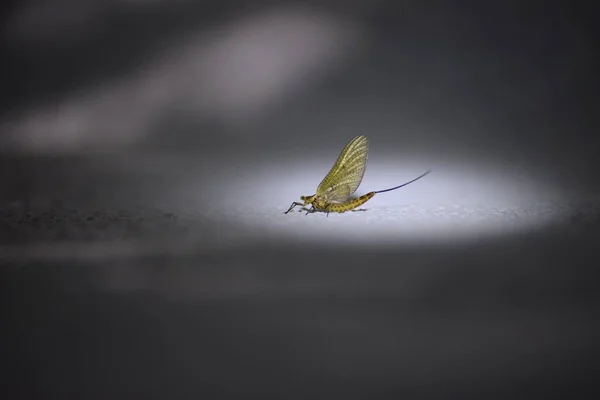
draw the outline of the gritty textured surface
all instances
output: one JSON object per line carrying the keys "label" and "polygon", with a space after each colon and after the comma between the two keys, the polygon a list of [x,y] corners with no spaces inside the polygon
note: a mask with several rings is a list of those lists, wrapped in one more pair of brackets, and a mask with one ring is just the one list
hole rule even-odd
{"label": "gritty textured surface", "polygon": [[[5,198],[0,209],[0,260],[82,259],[97,260],[118,255],[128,257],[151,255],[181,255],[215,251],[219,253],[251,246],[289,245],[325,247],[388,248],[411,246],[430,246],[467,245],[483,241],[538,234],[544,230],[598,223],[599,200],[594,193],[568,192],[551,181],[536,178],[511,167],[448,161],[418,161],[432,166],[433,172],[421,180],[398,191],[376,195],[360,211],[327,215],[320,213],[305,215],[300,210],[284,215],[284,211],[301,195],[311,195],[330,165],[326,162],[305,163],[287,160],[288,168],[278,168],[278,164],[240,160],[225,167],[212,160],[192,157],[137,159],[127,156],[123,159],[112,156],[110,161],[53,163],[39,161],[44,178],[38,180],[27,201],[21,193]],[[412,166],[410,157],[400,163],[384,159],[372,161],[357,194],[380,189],[417,176],[424,168]],[[18,179],[8,173],[5,180],[9,186]]]}
{"label": "gritty textured surface", "polygon": [[[27,201],[6,200],[0,211],[0,261],[8,327],[2,358],[10,364],[11,389],[33,398],[126,398],[134,391],[158,398],[188,398],[198,394],[211,398],[245,397],[251,393],[266,398],[335,398],[437,398],[441,397],[514,398],[526,392],[546,396],[596,388],[593,372],[598,365],[600,326],[597,321],[600,209],[593,196],[561,196],[529,180],[509,175],[510,185],[484,171],[480,180],[455,171],[464,190],[453,191],[451,167],[398,196],[374,198],[365,211],[338,215],[283,213],[291,201],[312,185],[321,168],[287,179],[272,168],[257,168],[235,175],[226,170],[212,182],[197,171],[206,170],[189,162],[185,168],[174,164],[156,166],[156,173],[112,172],[108,165],[96,168],[44,168],[46,177]],[[368,171],[381,182],[366,182],[374,186],[391,178],[376,165]],[[54,172],[70,182],[62,187]]]}
{"label": "gritty textured surface", "polygon": [[[505,181],[479,168],[472,176],[449,167],[399,195],[372,199],[365,212],[334,215],[283,214],[290,202],[311,189],[320,176],[321,165],[285,180],[285,171],[256,167],[216,173],[192,162],[160,165],[155,159],[155,171],[128,169],[113,172],[115,162],[88,169],[67,164],[55,170],[47,165],[30,198],[6,197],[0,212],[0,257],[7,335],[2,348],[11,388],[30,398],[126,398],[134,391],[158,398],[190,398],[198,394],[211,398],[246,397],[249,393],[268,398],[318,398],[322,396],[348,398],[437,398],[441,397],[516,398],[526,391],[544,397],[597,388],[594,373],[600,352],[598,314],[599,204],[591,194],[571,196],[504,169]],[[364,181],[366,185],[382,186],[394,176],[375,164]]]}
{"label": "gritty textured surface", "polygon": [[562,226],[576,229],[580,226],[599,224],[600,208],[590,203],[559,207],[554,206],[506,209],[452,206],[431,208],[413,205],[395,209],[369,209],[343,214],[306,214],[301,210],[285,215],[278,209],[271,209],[207,215],[179,212],[167,209],[145,208],[134,210],[79,210],[59,209],[37,210],[13,205],[0,211],[0,233],[2,253],[0,260],[9,261],[80,258],[98,260],[116,255],[131,257],[142,255],[183,255],[201,252],[234,250],[249,244],[262,245],[276,241],[283,243],[294,241],[298,244],[336,248],[340,246],[357,245],[363,248],[397,245],[467,244],[479,240],[488,240],[497,237],[527,234],[528,229]]}
{"label": "gritty textured surface", "polygon": [[[514,398],[526,390],[542,397],[597,389],[593,372],[598,366],[598,257],[596,252],[599,227],[597,215],[572,213],[568,219],[538,231],[461,244],[413,244],[404,242],[379,248],[293,241],[236,226],[238,240],[221,225],[166,216],[162,212],[137,214],[135,244],[125,240],[132,237],[124,219],[100,213],[91,222],[73,213],[52,213],[41,232],[30,237],[29,250],[4,261],[2,292],[11,305],[4,320],[9,328],[2,359],[10,361],[11,386],[32,398],[64,397],[127,398],[133,390],[153,394],[158,398],[183,397],[198,393],[214,398],[246,397],[249,392],[270,398],[320,398],[325,391],[348,399],[397,397],[438,398],[451,394],[481,398]],[[96,240],[55,240],[53,225],[58,218],[65,222],[84,220],[82,229]],[[34,246],[35,239],[54,240],[54,245]]]}

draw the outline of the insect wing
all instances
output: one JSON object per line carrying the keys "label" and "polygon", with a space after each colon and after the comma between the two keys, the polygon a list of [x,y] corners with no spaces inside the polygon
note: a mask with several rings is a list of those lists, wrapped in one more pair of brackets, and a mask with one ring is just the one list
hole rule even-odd
{"label": "insect wing", "polygon": [[368,152],[368,140],[365,136],[361,135],[351,140],[345,147],[340,154],[334,165],[327,175],[322,181],[317,189],[317,194],[326,196],[328,201],[337,202],[343,202],[356,191],[362,180],[366,169]]}

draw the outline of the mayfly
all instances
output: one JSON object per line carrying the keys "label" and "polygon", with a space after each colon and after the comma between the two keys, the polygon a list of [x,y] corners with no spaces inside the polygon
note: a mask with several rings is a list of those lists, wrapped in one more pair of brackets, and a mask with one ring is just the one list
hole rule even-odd
{"label": "mayfly", "polygon": [[427,175],[430,170],[410,181],[398,186],[383,190],[373,191],[353,199],[349,198],[356,190],[362,181],[366,167],[368,155],[368,140],[364,135],[359,135],[351,140],[342,151],[332,168],[319,185],[315,194],[310,196],[301,196],[300,198],[303,202],[294,202],[284,214],[288,213],[296,206],[306,207],[311,206],[306,213],[318,211],[327,213],[332,212],[342,213],[353,210],[370,200],[375,194],[393,191],[416,181]]}

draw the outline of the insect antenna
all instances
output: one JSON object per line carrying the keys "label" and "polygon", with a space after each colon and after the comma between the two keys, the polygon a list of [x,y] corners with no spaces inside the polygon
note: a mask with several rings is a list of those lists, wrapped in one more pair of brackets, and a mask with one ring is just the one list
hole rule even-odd
{"label": "insect antenna", "polygon": [[416,181],[422,178],[431,172],[431,170],[428,170],[428,171],[424,173],[416,178],[410,181],[395,187],[383,190],[373,192],[376,193],[382,193],[392,191],[398,189]]}

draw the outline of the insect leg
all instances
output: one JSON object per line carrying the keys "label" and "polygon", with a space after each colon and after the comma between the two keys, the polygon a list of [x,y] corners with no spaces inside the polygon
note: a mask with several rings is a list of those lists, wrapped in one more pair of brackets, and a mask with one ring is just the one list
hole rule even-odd
{"label": "insect leg", "polygon": [[308,215],[309,213],[313,213],[315,212],[315,208],[313,204],[311,204],[311,208],[309,209],[307,209],[307,211],[305,215]]}
{"label": "insect leg", "polygon": [[289,213],[295,206],[302,206],[303,204],[304,203],[294,202],[293,202],[289,209],[285,212],[283,213],[285,214]]}

